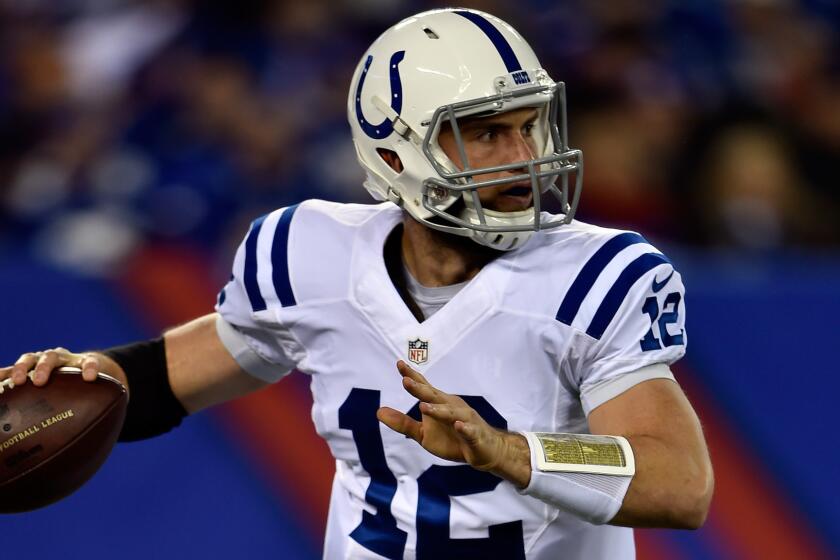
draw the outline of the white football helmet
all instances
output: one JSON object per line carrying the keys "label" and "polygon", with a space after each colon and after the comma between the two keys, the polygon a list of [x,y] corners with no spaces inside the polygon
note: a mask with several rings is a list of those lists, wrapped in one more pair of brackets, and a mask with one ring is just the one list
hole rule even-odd
{"label": "white football helmet", "polygon": [[[568,148],[564,85],[551,80],[524,39],[509,25],[492,15],[468,9],[439,9],[425,12],[405,19],[383,33],[369,48],[355,70],[348,97],[348,116],[359,161],[368,175],[364,185],[376,200],[390,200],[407,210],[416,220],[434,229],[473,238],[476,242],[503,251],[521,246],[534,231],[559,226],[572,221],[580,195],[583,167],[582,152]],[[470,168],[458,123],[458,118],[486,116],[524,107],[536,107],[539,111],[534,133],[538,150],[533,159],[492,167]],[[533,208],[515,212],[501,212],[482,208],[477,189],[529,180],[533,193]],[[458,169],[437,143],[442,123],[450,123],[464,168]],[[558,198],[563,212],[559,217],[540,215],[540,194],[547,191]],[[396,173],[380,155],[380,149],[397,153],[404,170]],[[522,172],[490,180],[481,180],[478,175],[514,170]],[[560,177],[560,187],[554,183]]]}

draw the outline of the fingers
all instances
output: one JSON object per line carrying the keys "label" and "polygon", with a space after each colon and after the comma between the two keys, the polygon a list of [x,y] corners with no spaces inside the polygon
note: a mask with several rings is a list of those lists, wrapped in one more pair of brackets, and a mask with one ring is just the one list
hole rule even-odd
{"label": "fingers", "polygon": [[451,425],[458,435],[462,437],[468,444],[473,445],[478,443],[481,438],[482,430],[485,423],[474,409],[462,403],[450,404],[433,404],[425,402],[420,402],[420,412],[437,420]]}
{"label": "fingers", "polygon": [[402,360],[397,361],[397,369],[402,375],[420,383],[429,384],[425,377]]}
{"label": "fingers", "polygon": [[81,361],[79,366],[82,371],[82,376],[85,381],[91,382],[96,380],[101,369],[99,358],[96,354],[90,353],[81,355]]}
{"label": "fingers", "polygon": [[403,387],[413,396],[422,401],[433,403],[442,403],[446,402],[452,398],[452,396],[439,390],[433,386],[418,372],[409,367],[405,362],[399,361],[397,364],[398,369],[403,376]]}
{"label": "fingers", "polygon": [[406,391],[419,400],[432,403],[444,403],[449,395],[438,390],[431,385],[419,383],[409,378],[403,378],[403,386],[406,390]]}
{"label": "fingers", "polygon": [[451,424],[461,435],[478,436],[480,429],[480,424],[484,422],[474,409],[462,403],[448,404],[433,404],[426,402],[420,402],[420,412],[442,422]]}
{"label": "fingers", "polygon": [[403,434],[408,437],[418,442],[422,441],[422,427],[421,423],[416,421],[405,414],[389,407],[380,407],[377,412],[377,418],[384,424],[393,430]]}
{"label": "fingers", "polygon": [[0,368],[0,381],[2,381],[8,378],[11,378],[13,374],[14,370],[14,366],[8,366]]}
{"label": "fingers", "polygon": [[33,385],[42,386],[46,384],[52,371],[56,368],[66,364],[69,353],[62,348],[58,348],[42,352],[35,366],[32,378]]}
{"label": "fingers", "polygon": [[23,385],[26,381],[28,372],[34,368],[40,357],[40,353],[28,353],[22,355],[12,367],[10,376],[14,385]]}
{"label": "fingers", "polygon": [[463,421],[470,421],[472,416],[472,408],[448,404],[434,404],[427,402],[421,402],[419,406],[422,413],[442,422],[452,423],[458,420]]}
{"label": "fingers", "polygon": [[76,355],[61,347],[41,352],[27,353],[22,355],[13,366],[0,369],[0,380],[8,376],[16,386],[24,384],[28,376],[36,386],[42,386],[47,383],[53,370],[63,366],[74,366],[81,367],[83,371],[83,378],[88,381],[92,381],[96,379],[99,368],[99,361],[95,354]]}

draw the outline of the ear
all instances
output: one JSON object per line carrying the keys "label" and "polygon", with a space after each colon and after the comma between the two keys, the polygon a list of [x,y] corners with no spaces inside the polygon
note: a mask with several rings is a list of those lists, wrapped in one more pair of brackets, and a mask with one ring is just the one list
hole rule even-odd
{"label": "ear", "polygon": [[382,159],[392,168],[395,172],[400,173],[405,169],[399,157],[396,152],[382,148],[377,148],[377,151]]}

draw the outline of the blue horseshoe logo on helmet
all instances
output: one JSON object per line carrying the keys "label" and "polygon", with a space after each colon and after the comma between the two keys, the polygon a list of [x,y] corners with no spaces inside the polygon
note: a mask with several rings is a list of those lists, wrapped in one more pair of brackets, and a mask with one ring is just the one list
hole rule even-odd
{"label": "blue horseshoe logo on helmet", "polygon": [[[373,139],[383,139],[390,135],[393,130],[393,123],[387,117],[379,124],[369,123],[364,117],[361,105],[361,95],[366,76],[373,59],[371,54],[367,58],[356,89],[355,98],[356,116],[363,131]],[[391,108],[399,115],[402,108],[402,86],[398,67],[405,55],[405,51],[397,51],[392,56],[389,63],[390,69],[391,101]]]}

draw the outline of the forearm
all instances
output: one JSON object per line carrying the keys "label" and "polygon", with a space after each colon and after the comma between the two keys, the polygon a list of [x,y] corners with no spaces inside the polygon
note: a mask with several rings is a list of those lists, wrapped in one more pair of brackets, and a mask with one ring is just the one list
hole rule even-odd
{"label": "forearm", "polygon": [[702,525],[707,515],[714,484],[712,467],[699,419],[678,385],[674,381],[653,379],[639,384],[592,411],[588,417],[591,433],[621,435],[629,441],[635,455],[636,471],[618,513],[609,523],[617,525],[640,527],[696,528]]}
{"label": "forearm", "polygon": [[243,395],[266,384],[243,372],[219,340],[216,331],[216,316],[212,314],[197,319],[168,331],[160,338],[108,349],[102,352],[100,366],[109,372],[113,371],[131,387],[128,412],[121,440],[130,441],[152,437],[167,432],[180,424],[184,416],[204,408]]}
{"label": "forearm", "polygon": [[628,436],[633,448],[636,462],[636,473],[631,482],[621,508],[609,524],[636,527],[651,527],[693,529],[698,528],[705,522],[714,487],[713,472],[704,445],[699,453],[692,447],[677,447],[662,440],[651,436]]}
{"label": "forearm", "polygon": [[95,358],[98,370],[119,380],[131,391],[130,385],[138,383],[148,384],[151,380],[167,385],[172,394],[188,413],[192,413],[223,400],[228,400],[262,386],[261,382],[245,375],[239,376],[240,368],[216,337],[216,317],[212,314],[166,331],[162,339],[144,341],[84,354]]}
{"label": "forearm", "polygon": [[[704,522],[711,498],[713,485],[712,469],[703,445],[697,453],[691,446],[681,447],[650,436],[627,437],[633,450],[636,469],[618,512],[608,523],[625,526],[693,529],[701,526]],[[528,443],[522,435],[508,432],[499,432],[503,459],[489,471],[511,482],[520,490],[526,489],[531,482],[533,468]],[[550,491],[552,505],[571,510],[580,510],[580,504],[563,503],[565,488],[569,483],[568,473],[548,473],[549,484],[557,484],[556,492]],[[591,475],[609,477],[612,475]]]}
{"label": "forearm", "polygon": [[210,314],[165,332],[166,361],[169,381],[173,393],[190,414],[214,405],[248,394],[266,386],[267,383],[244,372],[222,343],[217,333],[217,314]]}

